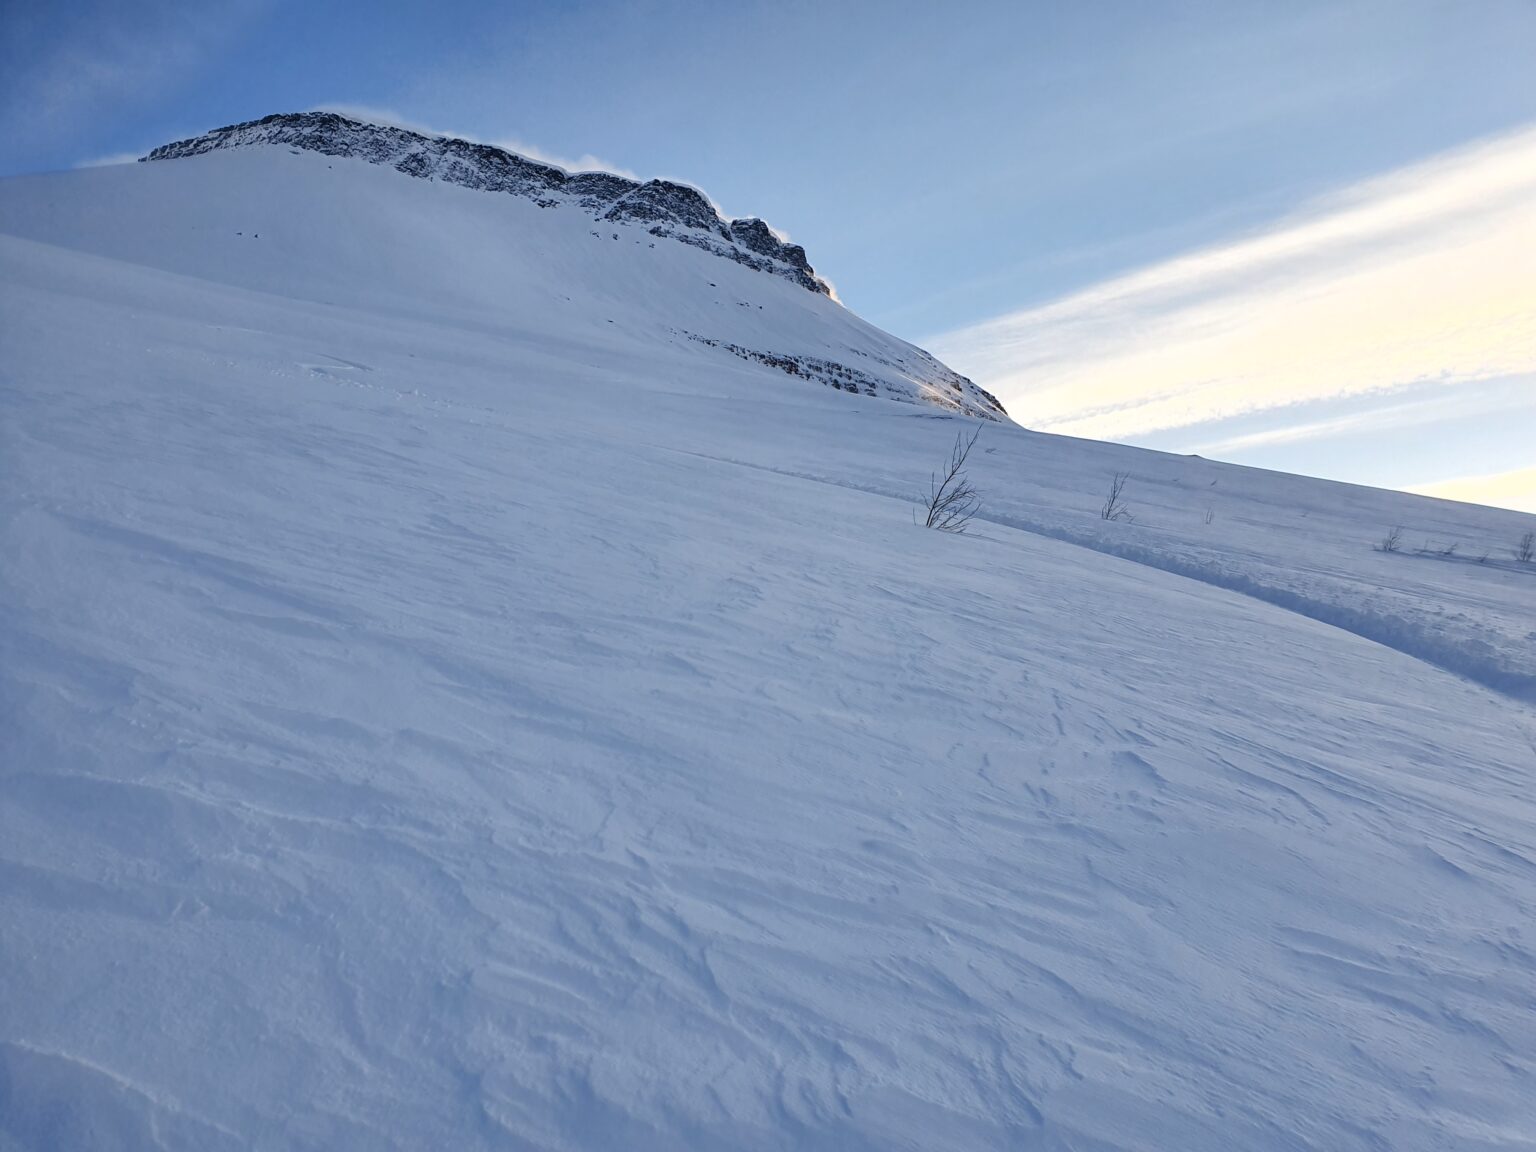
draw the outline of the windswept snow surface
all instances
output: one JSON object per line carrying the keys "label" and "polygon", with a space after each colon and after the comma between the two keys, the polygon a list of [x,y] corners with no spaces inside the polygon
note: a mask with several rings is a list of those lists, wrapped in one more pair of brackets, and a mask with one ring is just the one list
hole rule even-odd
{"label": "windswept snow surface", "polygon": [[[987,517],[961,538],[913,528],[910,501],[966,422],[925,406],[843,395],[671,332],[841,361],[906,348],[804,289],[688,249],[584,248],[555,219],[379,169],[273,149],[0,183],[0,1149],[1527,1149],[1536,1147],[1536,573],[1506,555],[1531,517],[986,426],[973,459]],[[1113,471],[1127,471],[1135,524],[1100,522],[1096,511]],[[1405,552],[1371,549],[1397,523]],[[1455,557],[1413,555],[1426,538]]]}

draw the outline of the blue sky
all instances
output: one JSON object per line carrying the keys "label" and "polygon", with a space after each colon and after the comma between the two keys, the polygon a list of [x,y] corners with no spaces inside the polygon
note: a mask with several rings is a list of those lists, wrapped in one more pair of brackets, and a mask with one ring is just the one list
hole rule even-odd
{"label": "blue sky", "polygon": [[936,352],[995,391],[1027,425],[1395,487],[1415,487],[1536,508],[1536,350],[1536,297],[1513,270],[1536,258],[1536,163],[1536,3],[1526,0],[1210,3],[772,3],[402,4],[299,2],[5,4],[0,49],[0,175],[71,167],[272,112],[344,105],[569,161],[695,182],[732,214],[760,214],[800,242],[859,314]]}

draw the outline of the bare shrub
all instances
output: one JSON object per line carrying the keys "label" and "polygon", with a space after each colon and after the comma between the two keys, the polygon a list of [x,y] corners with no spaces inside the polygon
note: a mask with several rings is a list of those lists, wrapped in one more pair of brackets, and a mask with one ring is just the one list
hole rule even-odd
{"label": "bare shrub", "polygon": [[1515,559],[1521,563],[1531,563],[1536,556],[1536,532],[1528,531],[1520,539],[1512,552]]}
{"label": "bare shrub", "polygon": [[1117,472],[1113,475],[1107,498],[1100,511],[1101,519],[1108,521],[1119,521],[1134,522],[1134,518],[1123,498],[1124,489],[1129,478],[1129,473]]}
{"label": "bare shrub", "polygon": [[968,456],[980,434],[981,428],[979,424],[968,440],[962,432],[958,432],[946,470],[942,476],[936,473],[931,476],[929,494],[919,505],[925,509],[924,526],[946,532],[963,533],[980,506],[980,494],[969,481],[965,468]]}
{"label": "bare shrub", "polygon": [[1426,538],[1423,545],[1415,550],[1418,555],[1427,556],[1434,556],[1449,559],[1455,557],[1459,546],[1455,541],[1447,544],[1438,544]]}
{"label": "bare shrub", "polygon": [[1394,553],[1398,551],[1401,545],[1401,539],[1402,531],[1401,526],[1393,526],[1378,544],[1376,550],[1387,553]]}

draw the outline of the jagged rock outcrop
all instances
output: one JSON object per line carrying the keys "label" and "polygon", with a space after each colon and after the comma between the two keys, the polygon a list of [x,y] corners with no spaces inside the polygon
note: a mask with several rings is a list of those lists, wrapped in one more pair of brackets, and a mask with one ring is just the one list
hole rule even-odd
{"label": "jagged rock outcrop", "polygon": [[852,353],[870,359],[883,372],[873,372],[817,356],[787,354],[751,349],[736,343],[682,331],[687,339],[798,377],[813,380],[842,391],[910,403],[920,402],[979,418],[1001,422],[1008,415],[996,397],[918,348],[910,348],[910,361],[904,358],[894,362],[851,348]]}
{"label": "jagged rock outcrop", "polygon": [[475,189],[523,196],[546,208],[574,207],[601,221],[641,224],[654,236],[676,239],[755,269],[786,278],[814,292],[830,295],[830,287],[815,274],[802,247],[781,241],[763,221],[753,218],[726,221],[698,189],[666,180],[637,181],[608,172],[573,173],[493,146],[446,137],[434,137],[401,128],[359,121],[329,111],[273,115],[155,148],[142,160],[157,161],[188,157],[220,149],[260,145],[278,145],[390,166],[403,173]]}

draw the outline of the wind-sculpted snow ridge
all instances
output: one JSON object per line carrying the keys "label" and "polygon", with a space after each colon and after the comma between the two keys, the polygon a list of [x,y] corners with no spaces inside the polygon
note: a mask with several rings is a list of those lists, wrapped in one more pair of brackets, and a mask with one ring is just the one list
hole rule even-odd
{"label": "wind-sculpted snow ridge", "polygon": [[1500,644],[1504,638],[1478,620],[1461,619],[1450,624],[1411,606],[1397,606],[1384,591],[1369,597],[1352,597],[1346,582],[1316,574],[1301,582],[1296,573],[1254,564],[1251,558],[1236,560],[1216,549],[1185,549],[1128,538],[1130,532],[1066,526],[1015,515],[992,513],[985,517],[992,522],[1067,542],[1251,597],[1370,640],[1524,703],[1536,706],[1536,653],[1528,646]]}
{"label": "wind-sculpted snow ridge", "polygon": [[[1260,601],[1376,643],[1529,706],[1536,701],[1536,566],[1493,556],[1500,538],[1459,527],[1442,512],[1432,520],[1441,547],[1454,543],[1469,559],[1456,565],[1440,553],[1384,554],[1363,538],[1344,542],[1344,554],[1321,564],[1297,565],[1295,551],[1319,547],[1308,539],[1328,508],[1304,508],[1298,523],[1271,524],[1236,547],[1232,534],[1187,519],[1187,507],[1169,516],[1169,492],[1188,480],[1177,473],[1197,473],[1206,485],[1253,483],[1248,469],[1159,453],[1141,453],[1140,467],[1130,480],[1135,497],[1158,502],[1133,522],[1115,522],[1066,512],[1072,501],[1040,500],[1040,493],[993,489],[977,520],[1085,548]],[[905,489],[865,474],[855,481],[813,468],[772,468],[784,475],[899,499]],[[1473,575],[1499,585],[1498,593],[1476,595],[1476,610],[1450,610],[1457,577]],[[1311,498],[1332,488],[1353,493],[1351,486],[1312,480]],[[1429,508],[1431,502],[1380,492],[1381,499]],[[1200,519],[1214,515],[1218,497],[1207,493]],[[1502,545],[1519,540],[1519,529],[1507,528]],[[1495,513],[1495,518],[1517,519],[1518,513]],[[1466,519],[1491,515],[1480,507]]]}
{"label": "wind-sculpted snow ridge", "polygon": [[414,176],[486,191],[507,193],[531,199],[542,207],[578,206],[596,221],[643,224],[651,235],[681,240],[757,270],[783,277],[819,294],[830,295],[830,287],[813,272],[802,246],[781,241],[763,220],[752,218],[724,220],[704,194],[687,185],[656,179],[643,182],[606,172],[572,172],[490,145],[356,120],[332,112],[274,114],[155,148],[142,160],[155,161],[183,158],[223,149],[264,145],[280,145],[341,157],[355,157]]}
{"label": "wind-sculpted snow ridge", "polygon": [[[964,422],[929,391],[970,403],[933,360],[794,283],[591,217],[280,146],[0,182],[0,1149],[714,1151],[1505,1152],[1536,1147],[1536,708],[1536,568],[1509,555],[1532,517],[987,424],[967,465],[985,505],[963,537],[916,528],[912,510]],[[1467,563],[1374,550],[1391,525]],[[1099,519],[1106,482],[1124,473],[1135,523]]]}

